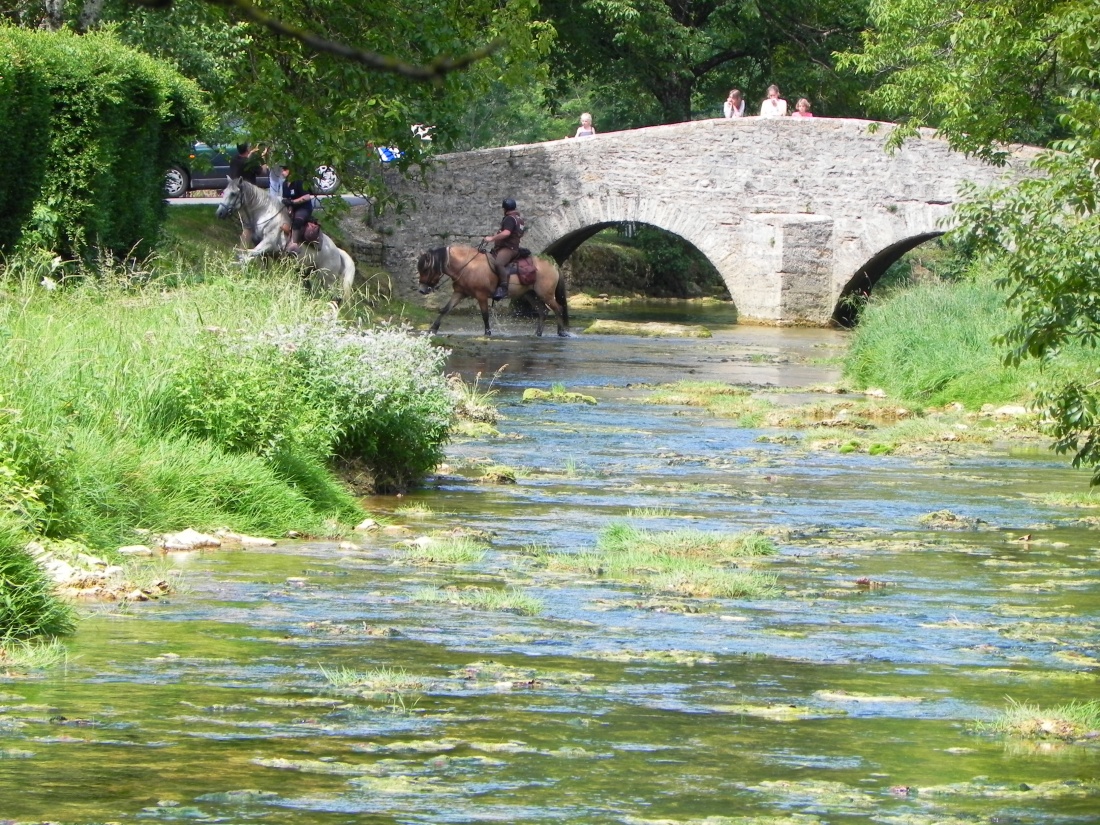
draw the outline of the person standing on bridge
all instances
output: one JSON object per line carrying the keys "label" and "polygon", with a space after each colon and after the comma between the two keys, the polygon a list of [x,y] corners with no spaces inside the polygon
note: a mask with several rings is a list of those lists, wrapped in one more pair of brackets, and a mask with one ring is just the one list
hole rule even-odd
{"label": "person standing on bridge", "polygon": [[499,231],[495,234],[483,237],[485,242],[494,244],[492,251],[499,273],[499,285],[491,298],[495,301],[500,301],[507,297],[510,272],[508,266],[519,251],[519,242],[524,232],[524,219],[518,211],[516,200],[508,196],[501,202],[504,214]]}
{"label": "person standing on bridge", "polygon": [[778,86],[774,84],[768,87],[767,98],[762,102],[760,112],[760,117],[782,117],[787,115],[788,107],[787,101],[781,98]]}

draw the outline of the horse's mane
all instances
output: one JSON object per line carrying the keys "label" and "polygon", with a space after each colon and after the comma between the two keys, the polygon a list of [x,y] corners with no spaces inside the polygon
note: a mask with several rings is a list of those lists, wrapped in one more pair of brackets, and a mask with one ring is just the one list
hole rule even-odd
{"label": "horse's mane", "polygon": [[435,274],[437,273],[441,275],[445,272],[449,259],[450,252],[448,247],[439,247],[426,252],[423,257],[428,259],[424,262],[428,264],[427,271]]}

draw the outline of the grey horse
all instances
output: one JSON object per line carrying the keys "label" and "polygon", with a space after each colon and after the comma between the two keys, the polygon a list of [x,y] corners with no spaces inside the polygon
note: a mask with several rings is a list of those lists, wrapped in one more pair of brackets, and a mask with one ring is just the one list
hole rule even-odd
{"label": "grey horse", "polygon": [[[245,230],[251,234],[254,245],[242,253],[242,259],[247,260],[265,256],[280,257],[286,254],[290,216],[285,206],[270,196],[268,192],[241,178],[229,178],[216,212],[218,219],[225,219],[236,212],[240,214]],[[356,264],[349,254],[337,246],[327,234],[322,232],[317,244],[303,244],[297,253],[297,258],[312,285],[329,292],[339,288],[342,299],[347,303],[351,299],[356,277]],[[315,275],[318,283],[312,283]]]}

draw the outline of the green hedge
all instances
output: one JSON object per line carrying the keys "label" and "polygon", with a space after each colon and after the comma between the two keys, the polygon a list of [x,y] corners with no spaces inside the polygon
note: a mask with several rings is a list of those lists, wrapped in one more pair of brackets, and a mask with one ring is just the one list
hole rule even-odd
{"label": "green hedge", "polygon": [[0,27],[0,163],[6,171],[0,178],[0,205],[13,226],[0,235],[0,252],[18,244],[44,247],[67,257],[85,256],[95,247],[119,256],[148,253],[156,242],[165,214],[162,185],[165,169],[185,152],[191,138],[201,130],[205,114],[199,88],[166,64],[120,44],[111,33],[78,34]]}

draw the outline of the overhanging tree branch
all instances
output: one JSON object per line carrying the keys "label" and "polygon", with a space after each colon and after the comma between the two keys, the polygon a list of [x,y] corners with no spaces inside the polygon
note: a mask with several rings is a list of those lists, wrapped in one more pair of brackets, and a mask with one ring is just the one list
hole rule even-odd
{"label": "overhanging tree branch", "polygon": [[[440,57],[425,65],[411,64],[393,57],[354,48],[345,44],[323,38],[303,28],[289,24],[260,10],[248,0],[202,0],[211,5],[219,5],[235,10],[247,19],[265,27],[276,34],[292,38],[319,52],[331,54],[366,66],[372,70],[396,74],[418,81],[436,81],[453,72],[461,70],[475,62],[486,57],[503,46],[503,41],[499,38],[480,48],[456,57]],[[169,8],[174,0],[130,0],[135,3],[153,8]]]}

